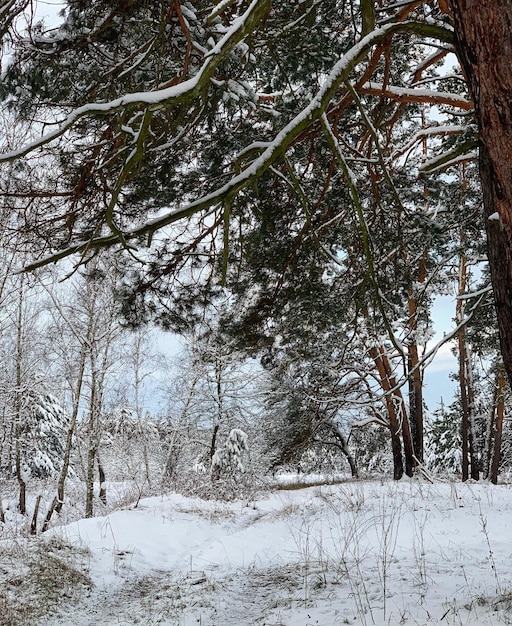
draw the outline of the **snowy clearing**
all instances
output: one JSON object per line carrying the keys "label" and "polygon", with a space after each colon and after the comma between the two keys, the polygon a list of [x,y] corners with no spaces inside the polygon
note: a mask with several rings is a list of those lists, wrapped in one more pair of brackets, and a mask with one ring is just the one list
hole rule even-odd
{"label": "snowy clearing", "polygon": [[[16,601],[32,611],[30,623],[52,625],[172,624],[178,626],[206,625],[329,626],[337,624],[380,625],[409,624],[460,624],[475,626],[512,623],[512,568],[510,535],[512,522],[512,489],[507,485],[444,483],[430,484],[414,480],[395,483],[390,481],[346,482],[338,485],[276,490],[257,500],[231,503],[205,501],[174,494],[140,500],[138,507],[59,527],[31,541],[25,555],[39,553],[39,559],[20,559],[6,548],[12,542],[7,524],[3,531],[0,557],[2,625],[23,624],[27,614],[11,608]],[[45,582],[29,585],[21,579],[31,577],[36,563]],[[48,572],[43,573],[44,554],[53,560]],[[60,590],[58,599],[50,601],[48,589]],[[20,587],[30,597],[20,602]],[[21,551],[21,538],[15,541]]]}

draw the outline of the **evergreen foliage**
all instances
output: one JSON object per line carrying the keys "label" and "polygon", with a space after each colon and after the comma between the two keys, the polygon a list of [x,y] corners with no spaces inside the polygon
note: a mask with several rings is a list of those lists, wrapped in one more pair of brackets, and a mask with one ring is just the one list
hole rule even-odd
{"label": "evergreen foliage", "polygon": [[[461,398],[480,460],[485,457],[495,399],[483,392],[473,356],[496,359],[498,347],[495,316],[486,292],[485,226],[474,151],[478,132],[462,69],[445,67],[456,40],[446,2],[359,2],[240,0],[218,3],[114,0],[91,2],[67,0],[58,28],[29,23],[27,32],[17,37],[10,22],[25,3],[14,2],[6,23],[4,50],[13,54],[0,79],[0,96],[5,120],[30,135],[24,144],[16,135],[0,156],[0,191],[5,211],[21,216],[12,226],[30,249],[22,263],[34,269],[71,256],[84,269],[72,325],[63,316],[56,334],[65,327],[79,359],[66,365],[75,422],[87,386],[87,419],[80,426],[87,444],[87,478],[90,501],[101,447],[116,440],[131,459],[136,436],[159,448],[157,429],[141,416],[115,409],[105,422],[108,373],[119,358],[112,349],[121,331],[114,314],[119,311],[129,327],[154,322],[198,341],[183,387],[181,418],[169,419],[165,476],[176,477],[184,432],[197,438],[184,466],[196,455],[216,471],[236,470],[246,440],[239,433],[262,430],[257,418],[265,406],[264,443],[271,466],[307,460],[309,466],[337,451],[346,457],[355,476],[358,467],[392,467],[396,479],[423,462],[424,401],[422,383],[434,330],[430,312],[435,298],[459,287],[458,320]],[[457,471],[459,412],[455,404],[435,414],[429,432],[428,467]],[[237,371],[244,371],[247,356],[259,359],[268,380],[257,409],[244,399]],[[47,417],[62,441],[64,424],[55,411],[44,409],[20,433],[45,432]],[[36,465],[49,473],[56,461],[43,453]],[[124,253],[103,262],[96,257],[104,247]],[[143,466],[149,479],[146,453],[132,471]],[[57,454],[57,440],[45,443]],[[483,275],[477,286],[471,273]]]}
{"label": "evergreen foliage", "polygon": [[[18,438],[21,454],[23,471],[26,477],[39,478],[55,477],[62,468],[66,435],[69,420],[69,416],[56,398],[49,393],[30,393],[23,403],[23,409]],[[13,475],[16,470],[12,468]]]}
{"label": "evergreen foliage", "polygon": [[427,450],[426,463],[428,468],[434,472],[443,472],[460,474],[462,469],[461,458],[460,407],[456,402],[447,407],[442,404],[434,413],[427,432]]}

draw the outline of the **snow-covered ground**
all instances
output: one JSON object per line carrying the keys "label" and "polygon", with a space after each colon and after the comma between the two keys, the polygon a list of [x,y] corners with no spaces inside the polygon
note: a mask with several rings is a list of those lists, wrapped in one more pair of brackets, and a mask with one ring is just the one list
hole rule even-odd
{"label": "snow-covered ground", "polygon": [[[353,482],[296,489],[277,489],[256,500],[231,503],[205,501],[174,494],[140,500],[136,508],[112,512],[109,516],[79,521],[57,528],[34,541],[33,548],[69,563],[71,559],[80,575],[53,567],[45,584],[65,589],[62,577],[70,576],[70,591],[29,624],[62,625],[167,624],[179,626],[302,626],[430,624],[480,626],[512,623],[512,486],[412,481]],[[0,573],[4,590],[11,583],[4,552],[0,551]],[[10,621],[2,621],[2,600],[0,596],[0,623],[6,626],[15,622],[12,611]],[[81,549],[69,550],[68,543]],[[34,601],[42,602],[34,591]]]}

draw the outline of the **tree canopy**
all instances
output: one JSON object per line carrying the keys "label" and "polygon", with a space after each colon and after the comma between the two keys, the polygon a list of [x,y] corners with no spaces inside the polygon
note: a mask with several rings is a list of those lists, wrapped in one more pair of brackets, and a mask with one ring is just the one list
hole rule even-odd
{"label": "tree canopy", "polygon": [[[507,133],[494,145],[499,128],[507,128],[508,72],[487,81],[485,63],[491,29],[483,32],[482,25],[501,18],[491,2],[476,8],[463,1],[390,0],[273,2],[269,0],[157,1],[108,0],[99,4],[68,0],[56,29],[30,19],[24,28],[17,20],[27,3],[11,1],[5,11],[1,91],[5,137],[0,156],[0,195],[30,247],[26,269],[37,269],[67,258],[76,270],[107,248],[122,253],[123,282],[117,291],[123,315],[133,326],[153,319],[179,332],[191,327],[209,304],[230,301],[219,324],[237,345],[260,354],[283,382],[297,371],[297,363],[308,364],[302,387],[325,402],[330,394],[382,402],[371,418],[389,427],[395,459],[395,478],[402,476],[402,447],[406,473],[423,460],[423,371],[437,348],[426,350],[432,333],[431,302],[455,280],[465,304],[457,309],[455,336],[474,317],[490,292],[484,288],[472,294],[467,269],[486,260],[485,231],[506,368],[512,377],[512,360],[507,353],[510,306],[503,276],[512,276],[507,171],[498,165],[507,153]],[[484,96],[498,91],[493,106]],[[502,30],[492,45],[508,36]],[[486,211],[481,211],[481,182]],[[305,432],[317,432],[311,420]],[[460,380],[470,380],[462,367]]]}

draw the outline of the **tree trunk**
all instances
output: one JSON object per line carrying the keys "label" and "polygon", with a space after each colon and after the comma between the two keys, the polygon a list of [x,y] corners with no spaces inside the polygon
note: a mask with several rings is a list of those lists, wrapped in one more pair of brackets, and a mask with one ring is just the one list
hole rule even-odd
{"label": "tree trunk", "polygon": [[213,429],[212,434],[210,445],[209,455],[209,459],[211,462],[216,451],[216,445],[217,437],[220,426],[219,422],[216,422]]}
{"label": "tree trunk", "polygon": [[26,502],[26,483],[24,479],[21,464],[21,453],[19,441],[18,439],[16,442],[16,454],[15,463],[16,475],[19,487],[18,508],[22,515],[27,515]]}
{"label": "tree trunk", "polygon": [[[466,481],[470,477],[475,480],[479,479],[480,471],[476,448],[476,439],[474,413],[475,408],[473,382],[471,357],[469,348],[467,344],[465,328],[462,324],[465,318],[464,301],[462,297],[466,292],[468,281],[468,265],[466,257],[462,254],[459,260],[458,285],[458,295],[455,318],[457,325],[461,326],[457,334],[459,371],[459,387],[462,418],[461,423],[462,453],[462,480]],[[461,229],[461,243],[463,248],[466,241],[466,233]]]}
{"label": "tree trunk", "polygon": [[105,471],[103,466],[97,453],[96,457],[97,457],[98,470],[100,487],[99,485],[99,497],[101,502],[105,505],[107,504],[107,488]]}
{"label": "tree trunk", "polygon": [[21,454],[22,418],[22,398],[23,374],[22,370],[23,348],[23,331],[24,277],[22,274],[20,282],[19,300],[17,310],[16,360],[16,388],[14,402],[15,416],[14,414],[15,432],[15,464],[16,476],[19,487],[18,507],[21,514],[27,515],[26,502],[26,484],[23,473]]}
{"label": "tree trunk", "polygon": [[450,0],[454,21],[457,51],[472,93],[480,137],[480,173],[483,194],[490,270],[498,321],[502,357],[509,380],[512,384],[512,105],[512,0]]}
{"label": "tree trunk", "polygon": [[45,518],[42,529],[43,532],[47,531],[54,512],[59,514],[62,508],[64,501],[65,485],[69,469],[73,440],[78,414],[85,369],[86,353],[86,347],[84,343],[81,349],[78,374],[75,393],[74,393],[72,414],[67,434],[63,463],[59,476],[57,488],[57,494],[53,499]]}
{"label": "tree trunk", "polygon": [[93,502],[94,498],[94,464],[96,456],[96,448],[89,444],[87,455],[86,484],[85,515],[86,518],[93,518],[94,506]]}
{"label": "tree trunk", "polygon": [[417,462],[423,463],[424,451],[424,426],[423,403],[423,373],[419,363],[419,354],[418,345],[415,343],[409,346],[408,355],[408,368],[409,372],[413,371],[409,376],[408,381],[409,403],[409,410],[414,452]]}
{"label": "tree trunk", "polygon": [[[409,415],[414,453],[416,462],[422,464],[424,459],[424,422],[423,399],[423,368],[420,364],[420,349],[418,343],[418,319],[419,313],[417,289],[413,288],[413,282],[423,286],[427,277],[427,251],[424,251],[419,260],[414,276],[409,276],[408,296],[409,330],[411,339],[408,348],[408,360],[407,364],[409,409]],[[428,197],[428,189],[424,188],[424,194]],[[408,265],[408,257],[406,253],[404,259]],[[424,154],[426,154],[426,139],[424,145]],[[425,114],[422,110],[422,121]],[[425,126],[424,120],[422,126]]]}
{"label": "tree trunk", "polygon": [[346,458],[351,470],[351,474],[353,478],[358,478],[358,469],[356,461],[352,454],[348,445],[348,441],[344,434],[337,425],[333,423],[332,425],[332,429],[334,436],[339,442],[339,446]]}
{"label": "tree trunk", "polygon": [[88,440],[87,460],[86,469],[86,479],[85,518],[93,517],[94,501],[94,470],[97,453],[98,443],[98,428],[96,410],[97,407],[96,402],[96,373],[94,369],[94,364],[92,364],[91,383],[91,395],[89,401],[89,414],[87,430]]}
{"label": "tree trunk", "polygon": [[500,369],[498,373],[496,410],[496,419],[494,433],[494,440],[490,475],[490,479],[493,484],[497,484],[498,481],[499,465],[501,454],[501,445],[503,428],[504,414],[504,399],[505,379],[504,372]]}
{"label": "tree trunk", "polygon": [[383,350],[373,346],[369,348],[369,353],[374,361],[379,375],[381,387],[384,393],[390,431],[393,462],[393,478],[398,481],[403,477],[404,469],[401,440],[400,435],[400,419],[394,399],[394,392],[390,391],[395,387],[389,379],[389,373],[390,369],[386,364],[387,358]]}
{"label": "tree trunk", "polygon": [[37,523],[40,505],[42,497],[41,495],[38,495],[36,501],[34,511],[31,522],[30,534],[32,535],[36,535],[37,533]]}

